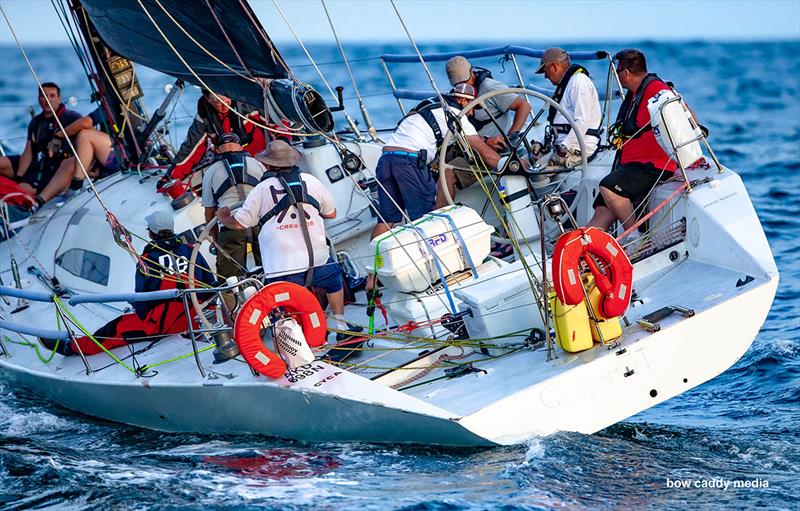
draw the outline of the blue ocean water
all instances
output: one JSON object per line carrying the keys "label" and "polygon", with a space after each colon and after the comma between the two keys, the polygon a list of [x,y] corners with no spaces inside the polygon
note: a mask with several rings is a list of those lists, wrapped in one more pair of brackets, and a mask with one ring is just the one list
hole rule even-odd
{"label": "blue ocean water", "polygon": [[[634,46],[646,52],[651,69],[674,83],[711,131],[710,139],[721,161],[741,174],[760,217],[781,272],[781,281],[771,313],[750,350],[734,367],[708,383],[594,435],[558,433],[521,446],[474,450],[395,446],[303,444],[256,436],[208,436],[156,433],[76,415],[11,386],[0,377],[0,510],[32,509],[396,509],[421,510],[502,509],[729,509],[733,508],[798,509],[800,499],[800,197],[800,41],[765,43],[643,42],[573,45],[567,49],[617,49]],[[28,105],[35,104],[36,85],[15,47],[0,45],[0,139],[13,149],[22,149]],[[410,51],[409,45],[371,44],[345,47],[372,119],[378,127],[392,127],[400,115],[376,55]],[[30,48],[30,57],[39,76],[61,83],[65,97],[76,96],[78,111],[89,112],[88,88],[71,48]],[[347,97],[355,96],[334,45],[313,45],[309,48],[332,85],[345,85]],[[192,115],[198,90],[188,89],[177,108],[170,138],[178,144]],[[170,79],[146,69],[139,73],[151,112],[157,106]],[[419,64],[393,67],[393,75],[399,87],[426,88],[427,80]],[[299,76],[317,85],[321,84],[298,50],[278,45]],[[510,67],[488,59],[476,63],[490,67],[501,80],[517,82]],[[429,51],[451,51],[465,46],[442,44],[423,47]],[[533,79],[534,62],[522,63],[525,78]],[[434,69],[438,84],[446,86],[442,69]],[[355,118],[359,110],[351,98],[347,105]],[[602,67],[589,67],[595,76],[605,77]],[[733,481],[746,481],[750,487],[733,488]],[[689,488],[675,488],[675,481],[689,481]]]}

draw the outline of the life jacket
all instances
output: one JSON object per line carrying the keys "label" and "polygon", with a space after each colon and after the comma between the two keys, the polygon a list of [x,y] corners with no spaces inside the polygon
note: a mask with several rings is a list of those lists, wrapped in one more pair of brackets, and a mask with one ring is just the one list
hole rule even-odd
{"label": "life jacket", "polygon": [[[252,142],[254,129],[247,131],[242,117],[231,112],[230,110],[235,110],[245,116],[246,107],[241,103],[233,100],[228,111],[222,119],[218,112],[209,105],[208,101],[202,96],[198,102],[198,114],[205,122],[208,129],[207,131],[215,144],[218,136],[224,133],[229,132],[235,133],[239,137],[241,145],[245,146]],[[224,126],[227,119],[228,127]]]}
{"label": "life jacket", "polygon": [[[444,136],[438,123],[434,115],[433,111],[443,107],[438,97],[433,97],[422,101],[411,110],[398,122],[398,126],[405,119],[415,114],[419,114],[429,126],[433,132],[436,142],[437,150],[443,144]],[[454,98],[448,95],[441,96],[447,104],[461,111],[461,107]]]}
{"label": "life jacket", "polygon": [[31,147],[33,154],[46,151],[49,143],[52,139],[57,128],[56,117],[60,120],[62,115],[68,110],[62,102],[57,108],[54,116],[49,117],[45,117],[43,113],[39,114],[32,120],[30,132],[30,136],[32,144]]}
{"label": "life jacket", "polygon": [[656,81],[664,82],[654,73],[648,73],[641,83],[635,94],[627,94],[621,105],[614,125],[616,134],[620,136],[624,139],[637,138],[646,132],[652,129],[652,125],[649,123],[644,126],[638,126],[636,119],[645,91],[651,82]]}
{"label": "life jacket", "polygon": [[[188,282],[188,272],[193,246],[179,241],[175,238],[152,240],[141,253],[147,267],[147,275],[138,270],[136,292],[178,289],[186,289]],[[202,255],[198,255],[195,272],[195,281],[213,285],[214,278],[207,269],[208,265]],[[138,302],[133,305],[138,316],[143,319],[152,310],[161,305],[174,301],[174,299],[148,302]]]}
{"label": "life jacket", "polygon": [[[473,66],[472,70],[475,77],[474,89],[480,94],[480,87],[487,78],[493,78],[491,72],[487,69]],[[474,115],[469,118],[469,122],[475,127],[476,131],[479,131],[486,126],[493,122],[491,117],[484,120],[478,120]],[[499,116],[505,115],[506,112],[501,112]]]}
{"label": "life jacket", "polygon": [[[308,267],[305,285],[310,286],[313,279],[314,265],[314,251],[309,232],[304,205],[309,205],[319,212],[320,208],[319,202],[307,193],[307,186],[303,181],[298,167],[294,167],[288,172],[268,172],[263,175],[262,180],[274,177],[279,180],[283,188],[284,195],[280,200],[276,200],[276,205],[259,220],[259,226],[263,226],[271,219],[278,216],[279,222],[292,205],[298,208],[298,222],[301,228],[308,255]],[[277,191],[273,189],[273,199],[277,198]]]}
{"label": "life jacket", "polygon": [[[570,80],[576,73],[582,73],[591,78],[589,72],[583,66],[576,64],[572,64],[567,70],[557,86],[555,91],[552,96],[553,100],[560,104]],[[549,123],[557,134],[567,134],[572,130],[572,126],[568,123],[560,124],[552,124],[558,112],[554,106],[550,106],[547,119]],[[601,132],[599,125],[598,128],[586,130],[585,136],[590,136],[600,138]]]}
{"label": "life jacket", "polygon": [[254,187],[261,181],[247,172],[247,159],[248,153],[244,151],[224,153],[219,161],[223,163],[227,176],[212,192],[215,203],[219,204],[220,199],[231,187],[236,187],[239,195],[240,200],[244,201],[246,194],[244,187],[246,185]]}

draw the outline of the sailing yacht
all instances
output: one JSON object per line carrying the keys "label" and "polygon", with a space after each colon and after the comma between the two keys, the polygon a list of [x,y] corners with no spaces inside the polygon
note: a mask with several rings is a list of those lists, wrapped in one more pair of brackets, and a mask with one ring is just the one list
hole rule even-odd
{"label": "sailing yacht", "polygon": [[[542,137],[545,128],[532,120],[502,166],[495,171],[473,164],[479,182],[458,194],[459,201],[370,241],[375,221],[376,165],[383,144],[365,114],[366,133],[360,131],[341,103],[330,109],[317,91],[297,79],[246,2],[155,0],[72,0],[66,3],[66,23],[82,46],[103,106],[114,124],[125,128],[117,136],[126,153],[127,170],[98,181],[61,204],[48,204],[21,224],[6,223],[7,239],[0,244],[0,369],[9,381],[83,414],[160,431],[211,433],[257,433],[298,440],[491,446],[517,443],[560,430],[592,434],[716,377],[736,362],[751,345],[770,309],[780,279],[766,237],[740,176],[717,161],[702,134],[672,142],[672,149],[691,148],[704,154],[648,195],[644,241],[624,248],[608,234],[614,260],[564,247],[566,240],[587,241],[586,225],[600,181],[613,166],[614,152],[608,149],[573,169],[519,168],[533,137]],[[325,222],[331,246],[355,292],[345,317],[365,332],[336,348],[353,350],[343,361],[329,359],[322,305],[294,288],[263,286],[258,268],[215,289],[215,298],[202,304],[193,288],[173,294],[201,324],[182,334],[87,355],[64,357],[41,346],[37,337],[68,339],[88,333],[124,312],[130,301],[152,299],[132,293],[137,255],[145,245],[145,216],[156,209],[174,210],[175,232],[213,264],[215,257],[197,192],[203,169],[187,180],[188,201],[155,192],[155,184],[166,168],[158,131],[172,96],[149,118],[144,111],[133,62],[254,106],[273,121],[288,120],[303,155],[301,170],[320,179],[335,197],[339,218]],[[381,59],[397,101],[433,96],[437,92],[396,89],[390,66],[443,62],[457,53],[384,55]],[[630,265],[629,288],[619,312],[603,314],[609,294],[597,290],[604,279],[620,292],[614,265]],[[541,50],[507,46],[458,52],[469,58],[500,56],[517,66],[518,58],[541,58]],[[518,67],[520,85],[499,93],[518,93],[533,103],[562,110],[546,90],[526,84]],[[280,326],[293,321],[289,336],[313,356],[299,359],[281,341]],[[357,287],[370,272],[383,282],[380,300]],[[611,65],[603,97],[610,104],[619,94]],[[607,52],[576,52],[572,58],[611,63]],[[258,354],[271,353],[283,370],[273,375]],[[491,255],[492,243],[512,246],[511,255]],[[333,115],[341,111],[347,127],[337,130]],[[228,308],[220,293],[236,295],[236,305]],[[437,158],[441,169],[448,165],[444,151]],[[488,99],[479,96],[466,109]],[[445,136],[462,144],[458,133]]]}

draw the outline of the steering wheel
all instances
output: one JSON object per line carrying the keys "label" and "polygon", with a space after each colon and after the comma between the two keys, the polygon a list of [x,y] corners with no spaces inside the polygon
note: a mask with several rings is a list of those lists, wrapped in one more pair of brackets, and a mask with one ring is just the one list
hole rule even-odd
{"label": "steering wheel", "polygon": [[[495,90],[479,96],[465,106],[460,112],[456,118],[459,123],[466,116],[468,111],[477,106],[481,107],[488,113],[485,102],[493,97],[506,94],[528,95],[544,102],[546,107],[551,106],[561,113],[575,132],[581,152],[581,163],[574,168],[581,171],[582,176],[588,165],[584,138],[571,116],[560,104],[544,94],[525,88],[507,88]],[[534,123],[530,122],[517,139],[512,141],[504,131],[500,129],[496,119],[489,114],[491,119],[500,131],[509,150],[510,154],[500,169],[490,170],[489,173],[498,177],[506,175],[532,175],[533,173],[526,169],[518,153],[519,148],[524,144],[529,161],[533,160],[532,150],[527,141],[527,135],[534,126]],[[442,171],[446,168],[446,157],[447,149],[454,136],[452,130],[448,129],[439,151],[438,165],[441,170],[439,177],[439,187],[448,204],[452,205],[453,201],[446,183],[446,173]]]}

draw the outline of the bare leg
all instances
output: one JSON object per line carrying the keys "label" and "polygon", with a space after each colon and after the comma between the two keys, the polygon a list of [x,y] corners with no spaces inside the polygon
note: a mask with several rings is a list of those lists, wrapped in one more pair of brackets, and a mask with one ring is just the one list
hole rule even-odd
{"label": "bare leg", "polygon": [[614,213],[606,206],[598,206],[595,210],[594,214],[587,224],[590,227],[596,227],[607,230],[616,219]]}
{"label": "bare leg", "polygon": [[12,178],[14,177],[14,170],[10,158],[4,156],[0,158],[0,174],[7,177]]}
{"label": "bare leg", "polygon": [[[107,160],[112,148],[111,140],[105,133],[92,129],[86,129],[78,133],[76,148],[77,155],[84,169],[88,172],[92,167],[95,160],[104,164]],[[83,178],[83,171],[78,167],[79,174],[76,171],[76,178]]]}
{"label": "bare leg", "polygon": [[[456,176],[454,172],[451,168],[446,168],[445,171],[447,186],[451,200],[454,200],[456,195]],[[438,209],[449,205],[444,196],[441,184],[437,181],[437,191],[435,208]]]}
{"label": "bare leg", "polygon": [[342,315],[344,311],[344,294],[342,289],[334,293],[328,293],[327,297],[329,305],[334,315]]}
{"label": "bare leg", "polygon": [[630,228],[635,224],[636,220],[634,216],[634,209],[630,200],[614,193],[610,190],[604,187],[600,187],[600,191],[608,207],[614,214],[616,218],[623,222],[623,226],[626,230]]}
{"label": "bare leg", "polygon": [[[38,196],[41,197],[42,201],[46,202],[63,193],[68,189],[71,181],[76,175],[75,157],[63,161],[50,181]],[[81,179],[83,174],[80,173]]]}

